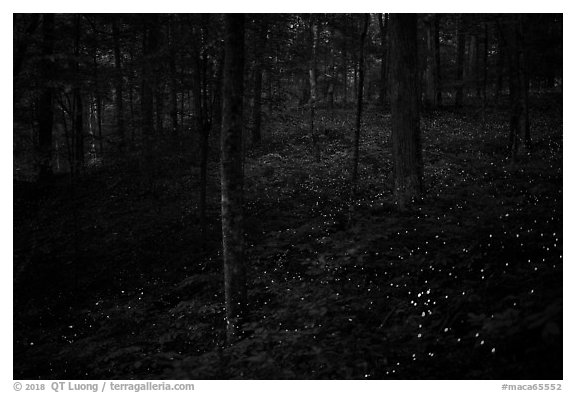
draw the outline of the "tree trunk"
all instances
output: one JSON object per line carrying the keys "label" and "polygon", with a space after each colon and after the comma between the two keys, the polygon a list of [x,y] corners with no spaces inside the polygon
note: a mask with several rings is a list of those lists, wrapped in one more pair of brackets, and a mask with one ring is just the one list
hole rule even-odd
{"label": "tree trunk", "polygon": [[519,56],[520,102],[521,110],[519,124],[520,129],[519,132],[524,142],[526,149],[530,152],[532,148],[529,117],[529,81],[526,44],[525,39],[525,22],[526,16],[521,14],[517,16],[517,27]]}
{"label": "tree trunk", "polygon": [[156,124],[156,135],[163,135],[164,131],[164,85],[161,81],[157,79],[155,85],[154,99],[156,108],[156,118],[155,116]]}
{"label": "tree trunk", "polygon": [[336,77],[335,67],[334,48],[334,31],[330,28],[330,38],[329,61],[328,86],[327,95],[327,99],[328,107],[332,112],[334,108],[334,88]]}
{"label": "tree trunk", "polygon": [[165,83],[164,78],[162,77],[164,57],[160,50],[163,43],[163,38],[162,25],[158,14],[153,16],[155,23],[151,30],[151,39],[154,44],[153,48],[155,53],[152,64],[154,70],[153,75],[153,97],[155,108],[155,119],[156,125],[155,134],[159,136],[164,135],[164,109],[165,105],[164,101]]}
{"label": "tree trunk", "polygon": [[200,226],[202,247],[205,246],[207,238],[207,225],[206,214],[207,206],[206,202],[207,190],[207,169],[208,163],[209,141],[209,130],[204,127],[200,133],[200,182],[199,186],[200,190],[199,207],[199,220]]}
{"label": "tree trunk", "polygon": [[465,79],[472,90],[477,87],[477,80],[478,76],[477,71],[477,55],[478,41],[476,33],[473,33],[468,36],[467,66],[464,80]]}
{"label": "tree trunk", "polygon": [[223,73],[223,97],[221,143],[221,179],[222,201],[222,230],[225,285],[225,296],[227,331],[227,341],[231,344],[238,336],[240,328],[243,321],[247,302],[246,279],[246,271],[244,258],[243,195],[242,156],[243,94],[244,42],[244,14],[225,14],[225,61]]}
{"label": "tree trunk", "polygon": [[79,60],[80,52],[80,36],[81,32],[80,27],[80,15],[75,15],[75,32],[74,55],[75,57],[73,67],[75,75],[75,86],[73,90],[73,97],[74,107],[73,111],[74,115],[74,138],[75,142],[74,151],[75,162],[74,162],[76,171],[78,171],[84,166],[84,150],[83,109],[84,111],[80,84],[81,80]]}
{"label": "tree trunk", "polygon": [[268,64],[268,68],[266,73],[267,79],[266,77],[266,82],[267,88],[266,86],[267,93],[266,97],[267,103],[268,116],[270,117],[272,115],[273,107],[273,100],[272,79],[273,75],[272,70],[272,66]]}
{"label": "tree trunk", "polygon": [[504,20],[503,25],[499,23],[499,25],[506,48],[508,62],[509,78],[510,102],[510,121],[509,142],[508,149],[513,161],[516,160],[521,141],[523,140],[525,148],[529,151],[531,148],[531,140],[529,130],[528,83],[526,71],[526,61],[524,40],[523,33],[523,23],[522,16],[510,16]]}
{"label": "tree trunk", "polygon": [[436,102],[438,106],[442,106],[442,99],[441,76],[441,63],[440,40],[440,15],[435,14],[434,23],[434,42],[436,69],[435,81],[436,89]]}
{"label": "tree trunk", "polygon": [[357,65],[358,61],[356,52],[353,52],[352,58],[353,68],[353,94],[357,94],[358,86],[358,72]]}
{"label": "tree trunk", "polygon": [[104,158],[103,138],[102,135],[102,99],[98,94],[96,97],[96,106],[97,126],[98,130],[99,150],[100,156],[103,162]]}
{"label": "tree trunk", "polygon": [[436,45],[435,32],[436,25],[435,21],[436,17],[434,13],[430,15],[426,15],[424,19],[425,31],[426,55],[425,82],[424,104],[426,109],[430,110],[436,108],[437,104],[437,83],[438,79],[436,66],[438,65],[435,57],[437,53],[435,46]]}
{"label": "tree trunk", "polygon": [[252,138],[252,142],[257,145],[261,140],[262,107],[262,93],[263,71],[264,53],[266,42],[267,32],[267,28],[265,20],[265,17],[256,19],[258,25],[256,34],[257,34],[254,57],[255,55],[254,84],[254,98],[252,118],[253,119]]}
{"label": "tree trunk", "polygon": [[359,62],[358,66],[359,72],[359,83],[357,95],[357,106],[354,141],[353,161],[352,180],[353,189],[355,191],[358,174],[359,150],[361,122],[363,98],[364,76],[364,45],[368,27],[370,14],[365,14],[364,17],[363,27],[360,38],[359,47],[360,45],[359,54]]}
{"label": "tree trunk", "polygon": [[348,66],[347,49],[346,40],[344,40],[343,49],[343,100],[344,104],[346,104],[348,99]]}
{"label": "tree trunk", "polygon": [[488,70],[488,63],[489,43],[488,22],[484,22],[484,48],[483,59],[482,82],[482,110],[484,124],[486,121],[487,97]]}
{"label": "tree trunk", "polygon": [[123,106],[123,80],[120,41],[120,31],[117,18],[114,18],[112,26],[113,32],[115,66],[115,95],[117,130],[120,142],[119,145],[119,149],[122,153],[126,146]]}
{"label": "tree trunk", "polygon": [[496,75],[495,98],[497,102],[502,92],[503,81],[504,77],[504,72],[505,54],[504,47],[505,47],[503,34],[501,30],[502,29],[498,29],[498,37],[497,60]]}
{"label": "tree trunk", "polygon": [[[203,54],[204,48],[201,46],[194,45],[194,56],[195,62],[192,70],[193,74],[192,96],[194,111],[195,127],[200,139],[200,172],[199,187],[200,191],[199,206],[199,219],[202,245],[205,245],[207,229],[206,216],[207,175],[207,171],[209,144],[209,132],[210,130],[206,110],[205,95],[202,94],[205,89],[203,74],[205,68],[203,64],[204,63]],[[203,26],[199,26],[201,31],[197,34],[197,40],[202,46],[202,41],[200,38],[203,34]]]}
{"label": "tree trunk", "polygon": [[42,54],[41,69],[42,85],[38,105],[38,171],[38,179],[42,182],[48,179],[52,174],[52,144],[53,112],[53,88],[51,84],[53,69],[51,57],[54,51],[54,14],[43,14],[42,29]]}
{"label": "tree trunk", "polygon": [[83,123],[83,105],[81,93],[79,88],[74,88],[73,93],[73,98],[74,108],[73,112],[74,116],[74,122],[73,120],[74,128],[73,130],[74,134],[74,167],[77,174],[83,166],[84,160],[84,146]]}
{"label": "tree trunk", "polygon": [[134,61],[131,47],[128,50],[130,58],[130,64],[131,64],[128,75],[128,93],[129,97],[130,117],[130,129],[131,127],[130,138],[131,145],[133,148],[135,144],[136,124],[135,118],[134,97],[134,87],[135,81],[134,83],[135,78],[134,65],[133,66]]}
{"label": "tree trunk", "polygon": [[394,171],[394,195],[397,203],[401,209],[415,198],[420,196],[423,191],[422,175],[423,167],[419,120],[419,110],[417,44],[417,14],[392,14],[390,20],[390,45],[391,72],[390,79],[392,134]]}
{"label": "tree trunk", "polygon": [[475,72],[476,96],[481,99],[482,89],[482,80],[480,72],[481,72],[480,63],[481,65],[480,58],[480,38],[478,37],[476,38],[475,53]]}
{"label": "tree trunk", "polygon": [[169,25],[169,40],[170,52],[169,61],[170,83],[170,115],[172,126],[172,136],[174,141],[177,141],[179,129],[178,128],[178,107],[177,92],[178,90],[176,70],[176,56],[175,43],[174,43],[176,35],[174,31],[173,16],[170,16]]}
{"label": "tree trunk", "polygon": [[317,77],[316,73],[317,57],[317,50],[319,34],[318,23],[314,20],[314,16],[310,16],[311,54],[309,71],[310,91],[310,129],[314,152],[317,163],[320,161],[320,151],[318,137],[315,128],[315,115],[317,92]]}
{"label": "tree trunk", "polygon": [[381,106],[385,106],[386,102],[387,86],[387,41],[388,19],[387,15],[380,13],[378,17],[381,39],[381,54],[380,85],[379,102]]}
{"label": "tree trunk", "polygon": [[152,155],[152,140],[154,132],[153,116],[154,112],[153,97],[153,90],[154,70],[153,63],[157,45],[156,33],[157,23],[157,15],[153,14],[145,15],[146,20],[143,37],[144,38],[143,47],[143,54],[144,58],[143,65],[141,87],[142,131],[142,135],[146,162],[148,162]]}
{"label": "tree trunk", "polygon": [[456,90],[455,103],[455,107],[458,108],[462,107],[463,99],[463,88],[464,82],[463,78],[464,74],[464,60],[466,39],[464,31],[464,16],[460,15],[458,19],[457,36],[457,49],[456,80],[457,86]]}

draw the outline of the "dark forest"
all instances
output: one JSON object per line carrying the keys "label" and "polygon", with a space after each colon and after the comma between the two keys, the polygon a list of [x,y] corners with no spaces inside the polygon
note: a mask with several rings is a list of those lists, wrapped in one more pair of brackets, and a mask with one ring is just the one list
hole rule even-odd
{"label": "dark forest", "polygon": [[563,153],[563,14],[365,14],[13,14],[13,376],[21,379],[563,379]]}

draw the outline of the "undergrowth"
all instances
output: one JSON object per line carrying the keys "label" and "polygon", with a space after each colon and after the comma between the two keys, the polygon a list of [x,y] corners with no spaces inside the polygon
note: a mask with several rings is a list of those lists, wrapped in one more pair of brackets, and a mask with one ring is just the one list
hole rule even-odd
{"label": "undergrowth", "polygon": [[208,240],[202,245],[197,211],[198,170],[184,153],[155,161],[153,176],[129,161],[103,167],[73,182],[63,179],[41,189],[28,183],[14,182],[14,377],[18,379],[133,378],[206,379],[251,378],[460,379],[562,378],[562,116],[551,109],[532,112],[533,151],[512,162],[506,157],[507,117],[504,112],[490,111],[484,120],[478,113],[434,112],[422,118],[426,195],[403,211],[392,204],[390,118],[378,108],[369,108],[363,120],[358,189],[353,194],[349,183],[354,119],[350,110],[319,111],[321,161],[315,160],[305,111],[288,111],[267,121],[263,144],[249,148],[245,156],[246,256],[248,267],[249,314],[243,338],[232,346],[224,346],[223,281],[219,234],[219,184],[217,156],[212,157],[209,173]]}

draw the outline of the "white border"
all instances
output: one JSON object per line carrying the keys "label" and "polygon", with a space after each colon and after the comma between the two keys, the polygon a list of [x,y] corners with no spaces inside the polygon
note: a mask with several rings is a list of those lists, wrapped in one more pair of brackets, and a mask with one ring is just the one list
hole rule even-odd
{"label": "white border", "polygon": [[[3,86],[12,86],[12,62],[10,58],[12,43],[12,13],[57,12],[177,12],[185,13],[214,12],[372,12],[439,12],[446,13],[469,12],[487,13],[504,12],[564,12],[564,40],[568,45],[569,51],[564,50],[564,108],[574,108],[574,101],[572,97],[574,54],[572,49],[575,23],[573,2],[563,1],[516,2],[497,0],[484,0],[480,2],[419,0],[401,1],[330,1],[291,0],[287,1],[236,1],[214,2],[193,0],[150,2],[108,0],[90,1],[35,0],[31,1],[10,1],[2,3],[0,17],[1,39],[6,57],[2,63]],[[4,88],[2,94],[2,128],[0,145],[2,161],[0,172],[2,176],[1,231],[2,258],[0,274],[2,278],[0,293],[2,317],[0,325],[0,334],[3,350],[0,359],[1,384],[6,392],[12,391],[13,342],[12,337],[12,260],[13,253],[12,178],[12,89]],[[241,392],[268,392],[272,385],[276,393],[285,392],[293,393],[294,389],[314,390],[328,388],[332,391],[342,392],[359,387],[371,391],[400,391],[415,389],[422,391],[434,390],[446,392],[482,392],[499,391],[503,381],[307,381],[296,381],[277,383],[270,381],[197,381],[197,391],[222,390]],[[564,249],[564,382],[573,379],[570,373],[574,342],[574,317],[572,313],[574,290],[574,245],[576,240],[571,229],[576,221],[575,204],[569,203],[576,200],[573,177],[576,167],[576,162],[573,153],[576,134],[572,113],[568,112],[564,120],[564,183]],[[568,383],[563,382],[563,390],[571,391]]]}

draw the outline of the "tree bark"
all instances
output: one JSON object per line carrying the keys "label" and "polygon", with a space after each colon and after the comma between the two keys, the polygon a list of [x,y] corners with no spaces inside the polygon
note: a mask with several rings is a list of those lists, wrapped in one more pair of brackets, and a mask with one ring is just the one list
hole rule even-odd
{"label": "tree bark", "polygon": [[84,146],[83,123],[83,107],[82,96],[80,90],[77,86],[73,91],[73,110],[74,118],[73,122],[74,126],[73,130],[74,134],[74,168],[77,174],[82,167],[84,163]]}
{"label": "tree bark", "polygon": [[310,107],[310,130],[316,161],[320,161],[320,151],[318,137],[315,128],[315,116],[317,92],[317,77],[316,73],[317,61],[317,52],[319,33],[317,22],[314,20],[314,16],[310,16],[310,21],[311,54],[310,61],[309,73],[310,89],[310,97],[309,101]]}
{"label": "tree bark", "polygon": [[170,83],[170,115],[172,126],[172,136],[175,142],[177,139],[179,130],[178,127],[178,107],[177,92],[178,90],[176,70],[176,56],[175,39],[176,35],[174,29],[173,16],[170,16],[169,25],[169,44],[170,50],[169,61]]}
{"label": "tree bark", "polygon": [[455,107],[458,108],[462,107],[463,99],[463,88],[464,82],[463,78],[464,74],[464,57],[465,51],[466,39],[464,31],[464,16],[460,15],[458,19],[457,36],[457,46],[456,83],[457,83],[455,99]]}
{"label": "tree bark", "polygon": [[126,144],[124,120],[123,101],[123,79],[122,66],[120,42],[120,31],[117,18],[114,18],[112,23],[114,47],[115,69],[115,95],[117,130],[120,142],[119,143],[119,150],[123,152]]}
{"label": "tree bark", "polygon": [[344,104],[346,104],[348,100],[348,60],[347,47],[346,38],[345,36],[343,47],[343,59],[342,57],[343,63],[342,65],[343,69],[343,100]]}
{"label": "tree bark", "polygon": [[156,32],[157,26],[157,15],[153,14],[145,15],[145,21],[143,39],[143,53],[144,59],[142,67],[141,96],[142,122],[142,135],[146,162],[150,160],[152,153],[152,140],[154,132],[153,116],[154,112],[153,97],[153,82],[155,78],[153,65],[154,57],[157,47],[157,36]]}
{"label": "tree bark", "polygon": [[193,77],[192,95],[193,101],[195,125],[200,141],[200,172],[199,187],[200,191],[199,206],[199,216],[202,244],[205,244],[207,231],[206,214],[207,176],[210,125],[207,116],[207,106],[205,100],[207,96],[202,93],[206,88],[204,83],[205,79],[203,75],[205,69],[204,64],[204,51],[202,39],[204,26],[200,26],[195,38],[195,42],[199,42],[200,46],[194,44],[193,47],[194,58]]}
{"label": "tree bark", "polygon": [[440,15],[435,14],[434,23],[434,43],[436,68],[435,80],[436,90],[436,101],[438,107],[442,105],[441,70],[441,63],[440,40]]}
{"label": "tree bark", "polygon": [[258,25],[256,33],[257,35],[254,57],[255,56],[254,83],[254,98],[252,118],[253,119],[252,138],[252,142],[256,144],[260,143],[262,137],[261,134],[262,112],[262,90],[263,74],[264,52],[266,43],[267,31],[266,19],[263,17],[255,20]]}
{"label": "tree bark", "polygon": [[435,21],[436,15],[434,14],[424,16],[426,51],[425,85],[424,104],[426,109],[430,110],[436,108],[437,104],[437,89],[438,85],[437,66],[438,63],[436,59],[437,51],[435,47],[436,45],[436,32],[435,34],[436,25]]}
{"label": "tree bark", "polygon": [[155,116],[156,124],[156,135],[163,135],[164,131],[164,83],[157,79],[155,85],[154,98],[156,109],[156,118]]}
{"label": "tree bark", "polygon": [[102,133],[102,98],[98,94],[96,97],[96,108],[97,124],[98,132],[99,150],[100,156],[103,162],[104,158],[103,138]]}
{"label": "tree bark", "polygon": [[531,141],[529,129],[528,80],[526,70],[526,61],[523,31],[523,16],[518,16],[509,16],[502,23],[498,23],[500,29],[505,43],[508,62],[510,99],[510,125],[508,149],[513,161],[516,160],[521,141],[529,152],[531,148]]}
{"label": "tree bark", "polygon": [[417,47],[417,16],[413,14],[392,14],[390,20],[390,49],[391,69],[390,81],[394,178],[394,193],[395,199],[400,208],[404,207],[412,200],[422,194],[423,190],[422,175],[423,167],[419,120],[419,105]]}
{"label": "tree bark", "polygon": [[482,81],[482,107],[483,121],[486,122],[487,97],[488,70],[488,64],[489,42],[489,37],[488,22],[484,22],[484,47],[483,58]]}
{"label": "tree bark", "polygon": [[381,38],[381,58],[380,81],[380,87],[379,102],[381,106],[385,106],[386,102],[387,88],[387,45],[388,15],[380,13],[378,16],[379,26]]}
{"label": "tree bark", "polygon": [[328,82],[327,99],[328,107],[332,112],[334,108],[334,88],[336,77],[335,67],[334,48],[334,32],[332,28],[330,28],[330,41],[329,58],[328,67],[329,65]]}
{"label": "tree bark", "polygon": [[360,38],[359,47],[359,62],[358,66],[359,72],[359,83],[357,95],[357,105],[354,142],[353,160],[352,181],[353,188],[355,191],[358,174],[359,152],[359,147],[361,124],[363,98],[364,76],[364,45],[368,27],[370,14],[365,14],[364,17],[363,27]]}
{"label": "tree bark", "polygon": [[52,144],[53,112],[53,89],[51,82],[53,75],[53,63],[51,57],[54,51],[54,14],[43,14],[42,19],[42,54],[41,69],[42,85],[38,105],[38,174],[38,179],[42,182],[48,179],[52,174]]}
{"label": "tree bark", "polygon": [[525,29],[526,19],[525,15],[521,14],[517,16],[517,30],[519,45],[519,56],[520,100],[521,112],[519,124],[520,129],[519,132],[529,153],[532,149],[532,144],[530,131],[529,110],[529,83],[528,66]]}
{"label": "tree bark", "polygon": [[80,36],[81,32],[80,27],[80,15],[75,15],[75,33],[74,54],[75,58],[73,63],[73,67],[75,75],[75,86],[73,90],[73,97],[74,107],[73,111],[74,115],[74,138],[75,142],[74,151],[74,162],[76,171],[78,171],[84,166],[84,132],[83,128],[84,124],[83,113],[83,99],[80,86],[81,80],[79,60],[80,52]]}
{"label": "tree bark", "polygon": [[237,339],[245,315],[247,298],[246,283],[246,271],[244,258],[243,193],[242,152],[243,104],[244,35],[244,14],[225,14],[225,60],[223,74],[223,96],[221,142],[221,179],[222,201],[222,226],[227,333],[227,342],[231,343]]}
{"label": "tree bark", "polygon": [[498,30],[498,38],[497,57],[496,78],[495,93],[494,93],[496,101],[501,97],[504,75],[505,52],[504,47],[505,47],[503,34],[500,28]]}

